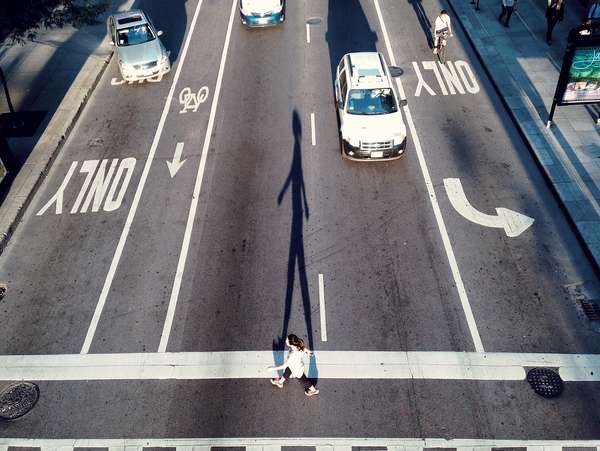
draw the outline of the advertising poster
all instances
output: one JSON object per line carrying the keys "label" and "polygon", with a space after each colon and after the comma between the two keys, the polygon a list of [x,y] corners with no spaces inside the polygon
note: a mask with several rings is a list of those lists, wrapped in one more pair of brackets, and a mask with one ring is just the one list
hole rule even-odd
{"label": "advertising poster", "polygon": [[575,49],[572,62],[569,70],[566,88],[563,95],[561,104],[581,103],[600,102],[600,46],[582,47]]}
{"label": "advertising poster", "polygon": [[5,168],[4,164],[0,158],[0,184],[5,177],[7,173],[6,166]]}

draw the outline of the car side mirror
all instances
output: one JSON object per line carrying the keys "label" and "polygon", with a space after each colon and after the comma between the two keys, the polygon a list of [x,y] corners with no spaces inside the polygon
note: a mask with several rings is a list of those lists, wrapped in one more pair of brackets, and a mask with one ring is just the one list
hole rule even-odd
{"label": "car side mirror", "polygon": [[160,31],[157,31],[157,36],[159,37],[163,35],[164,34],[162,30],[158,30]]}
{"label": "car side mirror", "polygon": [[113,42],[112,40],[108,43],[112,46],[115,46],[114,40]]}
{"label": "car side mirror", "polygon": [[408,105],[407,99],[401,99],[399,103],[400,105],[400,107],[404,107]]}

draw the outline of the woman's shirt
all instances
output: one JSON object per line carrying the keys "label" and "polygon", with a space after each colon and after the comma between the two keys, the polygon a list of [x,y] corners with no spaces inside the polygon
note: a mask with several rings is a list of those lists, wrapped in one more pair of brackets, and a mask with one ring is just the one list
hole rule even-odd
{"label": "woman's shirt", "polygon": [[302,377],[304,373],[304,365],[303,358],[306,352],[298,350],[291,350],[285,363],[286,367],[290,369],[293,377],[298,378]]}

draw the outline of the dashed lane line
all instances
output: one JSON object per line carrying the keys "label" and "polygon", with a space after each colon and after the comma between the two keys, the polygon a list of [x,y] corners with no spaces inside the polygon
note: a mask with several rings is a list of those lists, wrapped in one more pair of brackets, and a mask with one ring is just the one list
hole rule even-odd
{"label": "dashed lane line", "polygon": [[315,118],[315,114],[314,112],[310,114],[311,128],[311,142],[312,146],[316,146],[316,127]]}
{"label": "dashed lane line", "polygon": [[[322,379],[422,379],[455,380],[524,381],[528,369],[534,367],[556,368],[565,382],[600,382],[600,354],[569,354],[442,352],[345,351],[315,351],[313,356],[314,362],[310,367],[316,369],[308,375]],[[257,379],[273,377],[267,368],[274,360],[273,350],[257,351],[158,353],[89,354],[0,356],[0,380],[64,381],[77,380],[142,380],[175,379],[195,380],[200,379]]]}
{"label": "dashed lane line", "polygon": [[177,66],[167,98],[165,102],[158,126],[141,175],[123,230],[121,234],[100,295],[81,350],[81,354],[88,354],[103,310],[126,242],[129,235],[130,229],[136,214],[138,205],[154,158],[171,105],[175,90],[187,53],[203,1],[199,0],[182,50],[180,63]]}
{"label": "dashed lane line", "polygon": [[[452,246],[438,202],[434,187],[427,165],[417,132],[408,105],[405,105],[403,108],[409,127],[415,149],[429,195],[434,214],[455,283],[459,297],[476,352],[484,353],[484,349],[472,311]],[[376,10],[384,38],[385,44],[391,66],[396,66],[396,62],[381,10],[379,0],[374,0]],[[402,99],[407,99],[400,78],[396,78],[397,85]]]}
{"label": "dashed lane line", "polygon": [[324,278],[323,274],[319,273],[318,276],[319,300],[320,311],[321,333],[321,340],[326,343],[327,340],[326,315],[325,301],[324,288]]}

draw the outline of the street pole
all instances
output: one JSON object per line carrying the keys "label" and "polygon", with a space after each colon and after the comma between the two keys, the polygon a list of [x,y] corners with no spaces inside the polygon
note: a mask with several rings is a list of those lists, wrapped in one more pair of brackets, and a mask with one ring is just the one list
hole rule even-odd
{"label": "street pole", "polygon": [[9,107],[10,113],[13,114],[15,113],[10,96],[6,79],[3,72],[2,68],[0,66],[0,80],[2,83],[5,92],[5,96]]}

